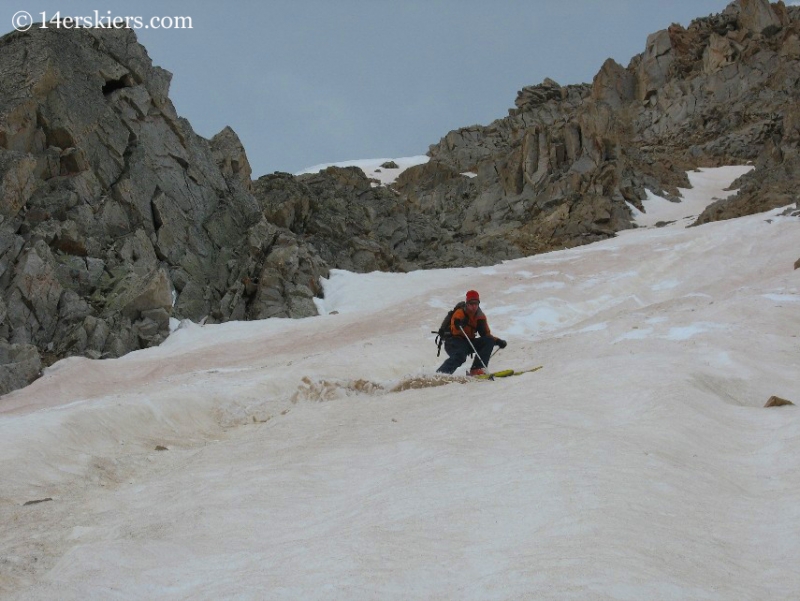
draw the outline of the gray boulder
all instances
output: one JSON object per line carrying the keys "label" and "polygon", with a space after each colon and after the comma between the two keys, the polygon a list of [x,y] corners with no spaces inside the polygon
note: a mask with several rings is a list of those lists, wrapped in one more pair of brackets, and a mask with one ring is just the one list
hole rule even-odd
{"label": "gray boulder", "polygon": [[42,368],[42,362],[37,348],[30,344],[10,344],[4,340],[0,340],[0,394],[25,386],[39,375]]}

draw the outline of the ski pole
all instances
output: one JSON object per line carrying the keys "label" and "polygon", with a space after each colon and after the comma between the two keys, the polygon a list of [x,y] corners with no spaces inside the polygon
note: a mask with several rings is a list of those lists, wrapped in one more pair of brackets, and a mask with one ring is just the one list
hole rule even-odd
{"label": "ski pole", "polygon": [[[480,361],[484,368],[488,372],[488,367],[478,353],[473,344],[471,340],[466,334],[463,329],[463,327],[459,325],[459,329],[462,333],[470,345],[473,351]],[[491,374],[490,377],[491,379]]]}

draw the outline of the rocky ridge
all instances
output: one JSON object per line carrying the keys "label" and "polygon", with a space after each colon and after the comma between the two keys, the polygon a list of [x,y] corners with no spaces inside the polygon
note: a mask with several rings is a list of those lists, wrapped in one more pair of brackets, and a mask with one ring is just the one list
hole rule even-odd
{"label": "rocky ridge", "polygon": [[471,126],[451,132],[430,148],[430,162],[408,169],[391,186],[379,186],[357,168],[335,168],[300,176],[276,173],[253,180],[245,150],[229,127],[207,141],[177,115],[168,97],[170,73],[154,66],[131,30],[40,30],[9,34],[0,39],[0,394],[27,384],[50,362],[65,356],[114,357],[161,342],[168,333],[170,317],[210,322],[314,315],[321,280],[332,267],[362,272],[476,265],[602,240],[632,226],[630,204],[641,209],[647,189],[678,201],[678,187],[688,187],[687,169],[751,161],[756,168],[737,182],[738,195],[709,207],[696,223],[762,211],[796,201],[798,130],[797,98],[800,87],[800,8],[759,0],[735,0],[720,14],[698,19],[685,29],[676,25],[648,36],[645,51],[624,67],[608,59],[590,84],[562,86],[551,80],[521,89],[509,115],[486,126]]}
{"label": "rocky ridge", "polygon": [[327,265],[295,234],[270,222],[251,192],[251,169],[237,135],[228,128],[209,141],[195,134],[188,122],[178,116],[167,95],[171,74],[153,65],[131,30],[33,28],[29,32],[8,34],[0,40],[0,294],[0,393],[27,384],[42,367],[63,356],[114,357],[159,343],[168,335],[170,317],[217,321],[316,314],[312,298],[319,293],[319,278],[327,274]]}
{"label": "rocky ridge", "polygon": [[[451,132],[430,149],[431,162],[455,173],[477,172],[472,194],[466,203],[485,234],[497,235],[525,254],[572,246],[614,235],[616,231],[631,227],[628,202],[640,209],[647,189],[677,201],[677,187],[688,187],[685,171],[699,167],[752,162],[757,168],[735,184],[742,189],[734,198],[714,204],[697,219],[697,223],[749,214],[796,202],[798,119],[800,8],[763,0],[737,0],[718,15],[697,19],[687,28],[676,25],[648,36],[645,51],[624,67],[608,59],[590,85],[562,86],[551,80],[521,90],[509,115],[487,126],[473,126]],[[404,183],[416,197],[431,200],[442,194],[447,186],[427,181],[425,172],[437,168],[430,165],[404,173]]]}

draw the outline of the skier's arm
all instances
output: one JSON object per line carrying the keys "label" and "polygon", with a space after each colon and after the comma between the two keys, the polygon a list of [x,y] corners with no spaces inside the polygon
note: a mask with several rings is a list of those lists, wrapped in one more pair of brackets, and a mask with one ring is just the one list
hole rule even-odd
{"label": "skier's arm", "polygon": [[451,321],[450,328],[452,336],[462,337],[463,339],[463,335],[460,329],[468,325],[468,320],[466,315],[461,309],[457,309],[453,314]]}

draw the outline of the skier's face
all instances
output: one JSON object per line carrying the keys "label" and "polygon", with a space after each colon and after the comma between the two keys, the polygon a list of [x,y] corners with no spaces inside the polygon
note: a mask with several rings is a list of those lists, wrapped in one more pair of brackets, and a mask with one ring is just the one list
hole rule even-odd
{"label": "skier's face", "polygon": [[478,309],[480,302],[476,300],[471,300],[466,303],[466,309],[468,314],[472,315],[476,313]]}

